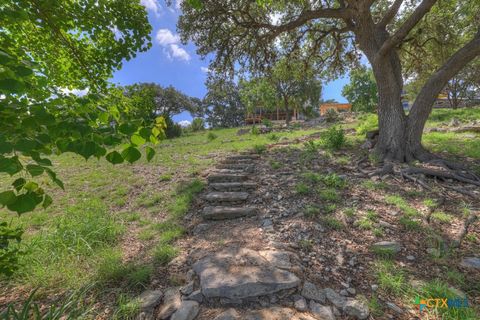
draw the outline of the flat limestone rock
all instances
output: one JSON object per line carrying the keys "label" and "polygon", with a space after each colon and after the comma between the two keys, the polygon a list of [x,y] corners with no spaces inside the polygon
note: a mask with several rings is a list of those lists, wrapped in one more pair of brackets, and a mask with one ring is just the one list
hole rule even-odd
{"label": "flat limestone rock", "polygon": [[210,192],[205,196],[205,200],[209,201],[210,202],[233,202],[244,201],[248,199],[249,194],[245,192]]}
{"label": "flat limestone rock", "polygon": [[256,208],[248,207],[224,207],[220,206],[214,207],[209,206],[204,208],[203,215],[204,219],[211,220],[218,220],[233,219],[246,216],[254,215],[256,212]]}
{"label": "flat limestone rock", "polygon": [[225,182],[221,183],[213,183],[209,184],[209,188],[210,186],[213,190],[220,191],[231,191],[229,192],[236,191],[242,191],[251,190],[256,188],[256,184],[255,183],[243,182]]}
{"label": "flat limestone rock", "polygon": [[297,287],[300,283],[300,279],[292,273],[274,266],[266,259],[256,251],[244,248],[227,248],[222,251],[206,257],[200,260],[193,265],[193,269],[200,278],[200,285],[203,295],[207,298],[219,298],[235,300],[254,297],[271,294],[280,291]]}
{"label": "flat limestone rock", "polygon": [[224,169],[243,170],[241,171],[252,173],[254,170],[254,166],[247,163],[222,163],[224,164],[219,164],[217,167],[220,169]]}
{"label": "flat limestone rock", "polygon": [[199,310],[199,303],[194,301],[182,301],[178,308],[178,310],[172,315],[170,320],[191,320],[195,319],[198,314]]}
{"label": "flat limestone rock", "polygon": [[246,174],[224,174],[218,173],[220,174],[212,174],[208,176],[208,179],[209,183],[226,182],[240,182],[244,181],[248,179],[248,175]]}
{"label": "flat limestone rock", "polygon": [[181,303],[181,297],[179,289],[180,288],[174,287],[167,289],[164,294],[163,304],[160,307],[160,309],[157,318],[163,320],[167,319],[180,307]]}
{"label": "flat limestone rock", "polygon": [[313,320],[317,319],[307,314],[299,313],[292,309],[283,307],[273,307],[269,308],[256,310],[251,311],[242,317],[242,320]]}
{"label": "flat limestone rock", "polygon": [[462,259],[461,266],[465,267],[466,268],[476,269],[480,269],[480,257],[466,257]]}

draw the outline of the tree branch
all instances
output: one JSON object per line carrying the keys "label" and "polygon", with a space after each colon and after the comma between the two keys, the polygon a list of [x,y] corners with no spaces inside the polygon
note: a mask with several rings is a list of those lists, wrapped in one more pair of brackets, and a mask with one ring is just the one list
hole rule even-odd
{"label": "tree branch", "polygon": [[400,7],[403,2],[403,0],[394,0],[396,1],[392,4],[383,17],[377,24],[377,27],[384,28],[391,22],[398,12],[398,11]]}
{"label": "tree branch", "polygon": [[399,28],[395,33],[384,42],[377,54],[377,58],[380,58],[384,56],[393,48],[402,42],[408,34],[419,22],[430,10],[437,0],[423,0],[410,16]]}
{"label": "tree branch", "polygon": [[436,71],[428,80],[422,88],[417,97],[412,107],[410,114],[412,118],[420,117],[421,110],[420,109],[426,106],[430,108],[436,98],[440,92],[445,86],[449,80],[465,67],[468,63],[480,55],[480,27],[473,39],[462,47],[445,62],[443,66]]}
{"label": "tree branch", "polygon": [[336,9],[326,8],[323,9],[313,10],[307,10],[302,12],[296,19],[289,22],[285,24],[276,26],[271,24],[263,23],[256,23],[255,27],[261,28],[265,28],[274,32],[270,36],[274,37],[286,31],[292,30],[299,27],[303,25],[307,22],[311,20],[322,18],[326,18],[349,19],[352,15],[351,9],[345,8]]}

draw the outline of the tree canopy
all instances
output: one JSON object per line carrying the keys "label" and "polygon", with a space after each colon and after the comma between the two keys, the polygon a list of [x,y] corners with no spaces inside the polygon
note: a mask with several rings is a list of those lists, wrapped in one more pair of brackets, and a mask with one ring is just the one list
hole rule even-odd
{"label": "tree canopy", "polygon": [[[478,20],[479,1],[455,1],[453,9],[474,13],[448,20],[449,27],[465,35],[446,59],[436,66],[423,83],[408,115],[404,111],[402,105],[403,80],[401,52],[414,39],[418,39],[421,22],[434,14],[433,7],[442,8],[443,1],[437,0],[384,0],[288,1],[284,0],[274,1],[260,0],[255,2],[247,0],[223,1],[205,0],[198,6],[183,6],[183,13],[178,24],[183,41],[192,40],[197,45],[199,54],[203,56],[216,53],[211,68],[231,73],[236,67],[248,69],[252,72],[265,69],[280,56],[294,57],[300,53],[321,75],[331,77],[344,72],[354,62],[358,62],[362,52],[371,64],[379,95],[379,138],[375,150],[382,160],[392,161],[430,160],[435,157],[424,149],[421,143],[422,132],[435,100],[446,84],[480,54],[480,32]],[[471,22],[464,26],[456,23],[463,17]]]}
{"label": "tree canopy", "polygon": [[374,77],[373,72],[369,69],[363,66],[353,69],[350,73],[350,83],[344,86],[342,90],[342,94],[352,105],[352,111],[369,112],[375,112],[378,102],[378,97],[377,88]]}
{"label": "tree canopy", "polygon": [[[142,157],[138,148],[148,142],[157,143],[166,125],[162,119],[157,119],[147,126],[131,119],[129,112],[130,103],[121,91],[111,86],[108,81],[115,70],[121,67],[122,61],[131,59],[139,52],[149,49],[151,27],[148,22],[146,10],[139,2],[118,0],[106,1],[87,0],[77,1],[29,1],[11,0],[0,5],[0,93],[0,173],[9,175],[13,182],[8,189],[0,192],[0,206],[20,214],[31,211],[41,204],[45,208],[52,204],[52,199],[43,189],[39,178],[46,174],[58,187],[64,187],[47,156],[67,152],[77,153],[86,159],[104,157],[112,163],[133,162]],[[1,273],[10,273],[11,260],[15,259],[14,254],[8,247],[8,240],[19,240],[19,230],[9,230],[6,224],[2,223],[0,229],[0,245]],[[147,146],[145,150],[148,160],[154,156],[154,150]],[[125,143],[120,151],[110,150],[121,143]],[[72,94],[79,90],[84,91],[85,95]]]}

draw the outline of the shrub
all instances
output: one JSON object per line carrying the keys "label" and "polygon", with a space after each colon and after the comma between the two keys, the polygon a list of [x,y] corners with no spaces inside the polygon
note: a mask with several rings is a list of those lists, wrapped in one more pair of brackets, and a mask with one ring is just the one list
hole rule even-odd
{"label": "shrub", "polygon": [[251,129],[251,133],[254,135],[259,135],[260,133],[260,131],[254,124]]}
{"label": "shrub", "polygon": [[356,129],[358,135],[365,135],[367,132],[372,131],[378,129],[378,116],[375,114],[368,114],[364,116],[363,116],[361,121],[357,128]]}
{"label": "shrub", "polygon": [[183,132],[182,127],[178,124],[173,122],[173,120],[169,117],[164,117],[167,128],[166,126],[165,134],[168,139],[179,137],[181,136]]}
{"label": "shrub", "polygon": [[211,141],[215,140],[218,136],[214,133],[213,132],[209,132],[207,136],[207,138],[210,142]]}
{"label": "shrub", "polygon": [[253,149],[255,153],[259,154],[263,154],[267,149],[265,145],[261,144],[257,144],[253,146]]}
{"label": "shrub", "polygon": [[344,131],[342,128],[338,128],[335,126],[330,128],[323,134],[322,139],[324,146],[329,149],[336,150],[337,150],[344,146],[346,141]]}
{"label": "shrub", "polygon": [[330,123],[335,122],[338,120],[338,112],[334,109],[328,109],[325,114],[325,120]]}
{"label": "shrub", "polygon": [[262,118],[262,123],[265,127],[270,128],[274,125],[273,124],[271,120],[264,118],[263,120]]}
{"label": "shrub", "polygon": [[305,152],[310,153],[316,153],[320,149],[320,145],[318,142],[311,140],[310,141],[306,141],[304,144]]}
{"label": "shrub", "polygon": [[194,132],[200,131],[205,129],[205,123],[203,119],[201,118],[194,118],[191,124],[191,130]]}

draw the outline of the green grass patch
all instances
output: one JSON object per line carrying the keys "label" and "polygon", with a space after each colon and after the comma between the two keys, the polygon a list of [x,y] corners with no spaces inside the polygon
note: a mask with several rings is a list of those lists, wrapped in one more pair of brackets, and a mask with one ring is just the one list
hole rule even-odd
{"label": "green grass patch", "polygon": [[408,204],[405,199],[404,200],[401,196],[395,195],[390,195],[385,197],[385,200],[387,204],[393,205],[395,206],[403,212],[406,216],[411,217],[419,216],[420,214],[417,210],[413,208],[409,205]]}
{"label": "green grass patch", "polygon": [[371,190],[383,190],[387,188],[387,184],[385,182],[381,181],[377,182],[370,180],[364,180],[361,185],[366,189]]}
{"label": "green grass patch", "polygon": [[389,294],[400,296],[408,292],[409,287],[406,281],[405,273],[402,269],[395,265],[393,261],[387,260],[380,260],[375,263],[375,266],[374,266],[379,288]]}
{"label": "green grass patch", "polygon": [[169,244],[161,243],[159,243],[153,250],[152,254],[155,262],[163,266],[166,265],[177,256],[179,252],[178,249],[173,246]]}
{"label": "green grass patch", "polygon": [[321,200],[331,202],[337,202],[340,200],[340,196],[336,189],[330,188],[326,188],[328,189],[321,189],[319,192],[319,196]]}
{"label": "green grass patch", "polygon": [[295,192],[300,195],[305,195],[310,193],[310,187],[306,184],[302,182],[300,182],[295,185]]}
{"label": "green grass patch", "polygon": [[309,205],[307,206],[306,206],[303,212],[305,217],[309,218],[313,218],[318,216],[321,212],[321,208],[317,206],[313,205]]}
{"label": "green grass patch", "polygon": [[132,320],[136,319],[139,313],[141,308],[141,304],[139,300],[135,298],[131,298],[124,294],[120,294],[117,300],[116,310],[113,315],[113,320]]}
{"label": "green grass patch", "polygon": [[404,225],[405,229],[412,231],[417,231],[421,229],[421,224],[418,220],[414,220],[408,217],[404,216],[399,218],[399,222],[403,227]]}
{"label": "green grass patch", "polygon": [[453,220],[453,216],[449,214],[445,213],[441,211],[436,211],[431,214],[431,218],[432,220],[437,221],[441,223],[451,223]]}
{"label": "green grass patch", "polygon": [[335,230],[340,230],[344,228],[346,226],[341,221],[333,217],[323,217],[321,220],[322,222],[327,228]]}

